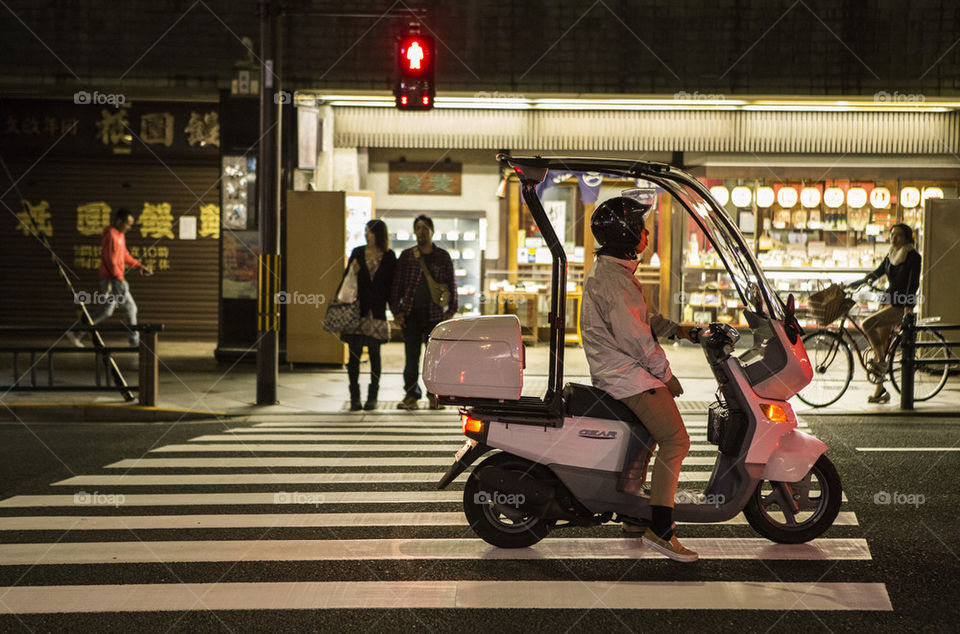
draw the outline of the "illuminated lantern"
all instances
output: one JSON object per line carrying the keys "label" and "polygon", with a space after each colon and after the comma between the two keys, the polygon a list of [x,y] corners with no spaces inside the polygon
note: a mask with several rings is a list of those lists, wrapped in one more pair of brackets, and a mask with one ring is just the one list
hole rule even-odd
{"label": "illuminated lantern", "polygon": [[921,199],[920,191],[914,187],[904,187],[900,193],[900,204],[906,208],[914,208],[920,203]]}
{"label": "illuminated lantern", "polygon": [[922,200],[925,201],[930,198],[943,199],[943,192],[941,188],[937,187],[928,187],[923,189],[922,196]]}
{"label": "illuminated lantern", "polygon": [[888,207],[890,202],[891,196],[889,189],[882,187],[875,187],[870,194],[870,203],[873,208],[878,209],[884,209]]}
{"label": "illuminated lantern", "polygon": [[796,188],[787,186],[788,187],[782,187],[777,193],[777,201],[779,205],[785,209],[789,209],[796,205],[798,200],[798,194]]}
{"label": "illuminated lantern", "polygon": [[843,190],[838,187],[829,187],[824,191],[823,200],[825,205],[830,208],[838,208],[843,205],[844,199],[845,198]]}
{"label": "illuminated lantern", "polygon": [[756,203],[759,208],[769,208],[773,203],[775,199],[774,190],[770,187],[759,187],[756,192]]}
{"label": "illuminated lantern", "polygon": [[729,200],[729,190],[725,186],[717,185],[710,188],[710,193],[711,195],[721,207],[725,206]]}
{"label": "illuminated lantern", "polygon": [[740,208],[749,207],[752,201],[752,193],[749,188],[742,186],[738,186],[733,189],[731,193],[731,199],[736,207]]}
{"label": "illuminated lantern", "polygon": [[800,191],[800,200],[802,205],[807,208],[817,207],[821,201],[821,194],[819,189],[814,187],[806,187]]}
{"label": "illuminated lantern", "polygon": [[860,209],[866,204],[868,196],[866,190],[861,187],[853,187],[848,190],[847,195],[847,202],[848,206],[854,209]]}

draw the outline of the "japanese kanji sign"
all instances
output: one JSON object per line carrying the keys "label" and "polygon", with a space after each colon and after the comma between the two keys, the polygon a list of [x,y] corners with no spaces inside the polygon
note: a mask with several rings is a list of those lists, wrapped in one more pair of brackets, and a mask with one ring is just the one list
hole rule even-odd
{"label": "japanese kanji sign", "polygon": [[24,236],[36,235],[38,232],[48,237],[53,236],[53,231],[48,201],[43,200],[36,204],[32,204],[27,200],[22,200],[22,211],[16,214],[18,219],[17,228],[22,232]]}
{"label": "japanese kanji sign", "polygon": [[458,163],[392,162],[389,165],[389,193],[405,195],[449,195],[456,196],[461,195],[462,166]]}
{"label": "japanese kanji sign", "polygon": [[153,204],[145,202],[138,222],[141,236],[151,238],[174,238],[173,227],[173,218],[171,210],[171,205],[167,203]]}
{"label": "japanese kanji sign", "polygon": [[77,207],[77,230],[81,235],[88,236],[100,236],[104,228],[110,224],[111,220],[111,207],[106,203],[101,201],[83,204]]}
{"label": "japanese kanji sign", "polygon": [[213,204],[207,204],[200,207],[200,220],[201,226],[199,234],[201,237],[220,238],[220,206]]}

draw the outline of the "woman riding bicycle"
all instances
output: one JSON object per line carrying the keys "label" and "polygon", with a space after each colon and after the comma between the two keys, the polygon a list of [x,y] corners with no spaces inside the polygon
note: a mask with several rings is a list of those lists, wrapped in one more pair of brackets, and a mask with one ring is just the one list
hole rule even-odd
{"label": "woman riding bicycle", "polygon": [[907,224],[899,223],[891,226],[890,237],[891,248],[879,267],[864,278],[849,285],[854,287],[869,283],[885,275],[888,282],[887,290],[880,295],[880,309],[868,317],[863,323],[863,327],[875,356],[868,363],[868,368],[880,378],[874,394],[866,400],[871,403],[887,403],[891,396],[883,386],[883,377],[888,368],[885,359],[890,336],[896,325],[900,323],[905,313],[912,310],[916,304],[921,268],[921,255],[915,250],[913,230]]}

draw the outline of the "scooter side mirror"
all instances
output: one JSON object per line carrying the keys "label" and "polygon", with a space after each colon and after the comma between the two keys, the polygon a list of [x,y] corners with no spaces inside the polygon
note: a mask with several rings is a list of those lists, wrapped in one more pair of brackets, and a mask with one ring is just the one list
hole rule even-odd
{"label": "scooter side mirror", "polygon": [[804,335],[804,330],[800,325],[795,315],[796,303],[795,296],[791,293],[787,296],[784,324],[785,332],[789,341],[792,345],[796,344],[799,338]]}
{"label": "scooter side mirror", "polygon": [[751,282],[747,288],[747,299],[752,308],[756,313],[761,314],[763,311],[762,297],[758,286],[755,282]]}

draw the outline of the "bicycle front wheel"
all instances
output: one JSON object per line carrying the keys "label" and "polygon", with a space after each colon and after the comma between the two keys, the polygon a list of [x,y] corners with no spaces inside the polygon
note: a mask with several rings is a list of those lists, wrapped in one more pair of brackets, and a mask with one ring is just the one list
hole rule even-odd
{"label": "bicycle front wheel", "polygon": [[[936,345],[916,347],[915,354],[915,360],[943,361],[943,363],[922,364],[915,366],[914,379],[914,401],[925,401],[939,393],[946,383],[949,375],[950,366],[947,360],[950,358],[950,349],[942,335],[935,331],[917,331],[917,343],[931,343]],[[901,392],[902,346],[902,336],[897,336],[890,347],[890,356],[889,377],[896,391]]]}
{"label": "bicycle front wheel", "polygon": [[813,369],[813,377],[810,383],[797,395],[800,400],[811,407],[825,407],[831,405],[843,396],[852,379],[854,368],[852,354],[848,344],[837,333],[827,330],[810,333],[803,337],[804,346]]}

